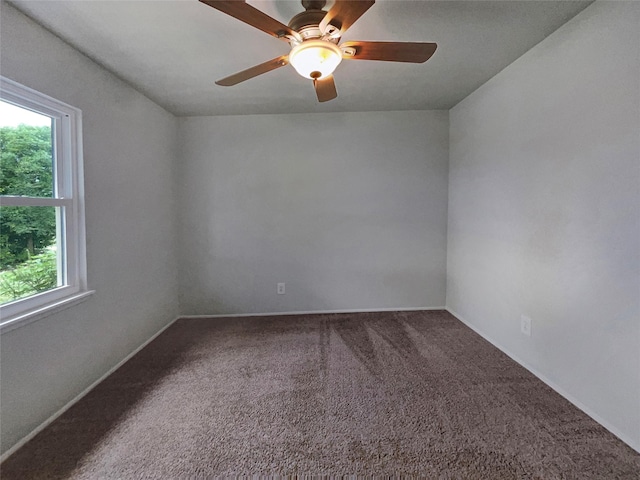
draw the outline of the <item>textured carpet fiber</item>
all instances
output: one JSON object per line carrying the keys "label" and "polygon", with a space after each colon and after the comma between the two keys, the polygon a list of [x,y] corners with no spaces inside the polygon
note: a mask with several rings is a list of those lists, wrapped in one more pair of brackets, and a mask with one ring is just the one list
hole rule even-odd
{"label": "textured carpet fiber", "polygon": [[59,478],[177,478],[255,474],[278,475],[410,474],[433,478],[501,479],[506,478],[638,478],[640,455],[627,446],[446,312],[400,312],[389,313],[183,320],[178,321],[2,465],[2,479]]}

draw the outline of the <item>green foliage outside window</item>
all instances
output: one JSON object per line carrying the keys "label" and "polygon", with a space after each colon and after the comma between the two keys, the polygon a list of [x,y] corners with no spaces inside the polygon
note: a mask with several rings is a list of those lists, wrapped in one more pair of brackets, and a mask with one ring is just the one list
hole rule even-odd
{"label": "green foliage outside window", "polygon": [[49,249],[43,253],[35,256],[11,269],[4,271],[0,271],[0,303],[4,303],[17,299],[24,298],[31,295],[49,290],[57,286],[57,260],[56,251]]}
{"label": "green foliage outside window", "polygon": [[[52,198],[53,190],[52,147],[51,128],[22,125],[16,127],[0,127],[0,195],[16,195]],[[0,213],[0,268],[3,269],[17,265],[42,252],[55,241],[56,229],[55,209],[34,207],[4,207]]]}
{"label": "green foliage outside window", "polygon": [[[54,246],[56,239],[56,208],[50,207],[1,206],[0,211],[0,304],[48,290],[57,286],[57,258]],[[17,127],[0,127],[0,195],[14,195],[51,198],[53,193],[52,140],[50,127],[21,125]]]}

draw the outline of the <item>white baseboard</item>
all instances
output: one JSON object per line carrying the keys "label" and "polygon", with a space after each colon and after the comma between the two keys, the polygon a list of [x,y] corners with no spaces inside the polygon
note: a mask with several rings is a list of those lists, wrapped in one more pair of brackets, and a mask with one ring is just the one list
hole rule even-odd
{"label": "white baseboard", "polygon": [[176,321],[180,317],[176,317],[151,337],[124,358],[65,405],[19,441],[0,456],[0,464],[9,457],[48,426],[66,411],[80,400],[99,384],[129,360],[157,337]]}
{"label": "white baseboard", "polygon": [[590,409],[572,395],[549,379],[543,374],[523,361],[516,355],[505,348],[465,319],[449,307],[445,307],[447,311],[483,338],[530,372],[563,397],[585,413],[590,417],[632,448],[640,453],[640,445],[627,435],[619,430]]}
{"label": "white baseboard", "polygon": [[400,311],[423,311],[446,310],[446,307],[442,306],[440,307],[426,307],[404,308],[386,308],[364,309],[323,310],[311,311],[296,311],[282,312],[225,314],[199,315],[183,315],[179,317],[182,319],[216,318],[258,317],[273,316],[310,315],[317,314],[363,313],[387,312]]}

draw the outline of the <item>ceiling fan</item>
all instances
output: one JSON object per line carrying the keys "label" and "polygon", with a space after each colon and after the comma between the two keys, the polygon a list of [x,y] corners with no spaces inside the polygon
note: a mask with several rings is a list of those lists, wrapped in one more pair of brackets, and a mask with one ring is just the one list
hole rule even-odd
{"label": "ceiling fan", "polygon": [[296,15],[285,25],[250,5],[244,0],[199,0],[199,1],[290,44],[291,50],[288,55],[283,55],[230,76],[217,81],[216,85],[231,86],[289,64],[302,76],[312,80],[319,102],[325,102],[338,97],[332,73],[343,59],[391,61],[396,62],[423,63],[431,57],[437,48],[436,43],[404,42],[382,42],[350,41],[339,44],[341,38],[348,28],[354,23],[374,4],[376,0],[336,0],[328,12],[323,10],[327,0],[300,0],[305,11]]}

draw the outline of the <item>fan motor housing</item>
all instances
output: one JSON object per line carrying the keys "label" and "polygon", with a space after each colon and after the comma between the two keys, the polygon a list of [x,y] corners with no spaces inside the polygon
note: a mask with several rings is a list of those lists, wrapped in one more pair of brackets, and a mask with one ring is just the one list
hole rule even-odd
{"label": "fan motor housing", "polygon": [[327,2],[325,1],[327,0],[301,0],[302,5],[305,9],[306,10],[322,10],[325,6]]}
{"label": "fan motor housing", "polygon": [[318,38],[322,37],[322,33],[319,28],[319,24],[324,18],[327,12],[323,10],[307,10],[294,16],[289,23],[288,26],[299,33],[304,40]]}

